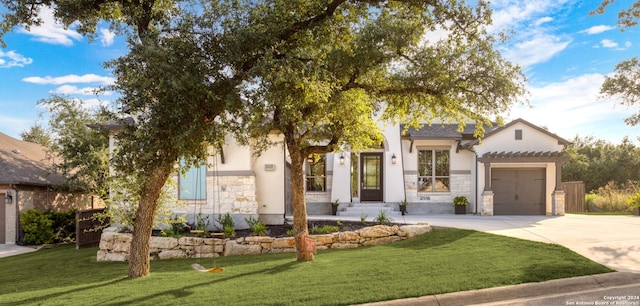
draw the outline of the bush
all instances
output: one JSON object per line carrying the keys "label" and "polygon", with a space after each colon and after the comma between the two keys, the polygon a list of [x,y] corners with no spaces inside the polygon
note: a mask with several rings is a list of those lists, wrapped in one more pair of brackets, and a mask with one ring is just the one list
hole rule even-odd
{"label": "bush", "polygon": [[41,212],[35,209],[28,209],[20,215],[20,220],[22,228],[24,232],[24,243],[28,245],[39,244],[45,244],[52,243],[54,235],[53,222],[48,215]]}
{"label": "bush", "polygon": [[380,211],[379,215],[374,219],[375,222],[380,225],[391,225],[391,224],[393,221],[393,219],[387,216],[386,212],[384,211]]}
{"label": "bush", "polygon": [[222,227],[221,229],[224,233],[226,238],[227,237],[235,237],[235,224],[232,217],[231,217],[229,213],[227,213],[223,216],[224,215],[219,215],[217,219],[217,221],[220,225]]}
{"label": "bush", "polygon": [[244,218],[247,223],[251,232],[254,234],[252,235],[261,236],[265,236],[266,234],[267,229],[266,225],[262,224],[259,219],[257,219],[252,216],[248,217],[250,218]]}
{"label": "bush", "polygon": [[49,211],[45,213],[50,219],[53,223],[52,228],[54,232],[53,237],[53,243],[70,243],[75,241],[76,237],[76,222],[75,218],[76,214],[76,209],[71,210],[66,212],[57,212]]}
{"label": "bush", "polygon": [[605,212],[628,212],[632,210],[628,202],[634,193],[632,190],[635,185],[632,183],[628,183],[627,186],[619,186],[612,182],[611,182],[595,191],[585,195],[585,204],[588,208],[590,203]]}
{"label": "bush", "polygon": [[339,232],[340,230],[339,226],[323,225],[325,226],[319,227],[314,225],[310,230],[310,233],[313,234],[326,234],[335,232]]}
{"label": "bush", "polygon": [[21,226],[24,232],[24,243],[28,245],[38,244],[59,243],[69,243],[75,241],[76,235],[75,209],[65,212],[58,212],[48,211],[44,212],[34,209],[29,209],[20,215]]}

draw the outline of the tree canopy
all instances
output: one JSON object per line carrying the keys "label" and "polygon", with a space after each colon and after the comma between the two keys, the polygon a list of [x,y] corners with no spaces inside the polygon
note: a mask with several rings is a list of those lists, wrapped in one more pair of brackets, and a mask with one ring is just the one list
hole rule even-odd
{"label": "tree canopy", "polygon": [[[601,98],[616,98],[621,105],[631,106],[637,104],[640,100],[640,61],[637,56],[630,59],[622,61],[615,66],[613,75],[606,76],[600,90]],[[630,4],[628,8],[621,10],[618,14],[618,26],[623,31],[627,28],[636,26],[640,17],[640,1],[635,1]],[[615,2],[615,0],[603,0],[598,8],[591,13],[594,14],[601,14],[605,12],[606,8]],[[628,125],[634,126],[640,124],[640,110],[625,120]]]}
{"label": "tree canopy", "polygon": [[595,137],[577,137],[573,139],[571,144],[564,149],[569,159],[563,167],[563,181],[583,181],[587,191],[592,191],[604,186],[611,182],[618,184],[625,184],[630,181],[640,181],[640,148],[634,145],[626,136],[620,144],[613,144],[604,140],[593,138]]}
{"label": "tree canopy", "polygon": [[[294,235],[298,244],[298,260],[312,260],[311,254],[302,254],[304,237],[308,234],[307,228],[302,166],[309,154],[345,149],[356,150],[377,147],[382,139],[379,121],[418,123],[439,120],[462,122],[475,121],[479,138],[483,135],[482,127],[490,125],[524,94],[524,78],[518,67],[503,59],[493,47],[497,40],[484,29],[491,21],[491,11],[485,1],[478,1],[474,7],[458,2],[422,1],[332,1],[327,4],[313,1],[255,1],[240,28],[232,27],[231,32],[248,32],[252,35],[233,35],[241,45],[249,46],[260,40],[275,40],[290,33],[278,24],[296,24],[301,16],[311,16],[302,22],[315,26],[296,30],[291,39],[278,44],[262,56],[250,72],[252,77],[244,86],[243,96],[248,101],[241,122],[248,125],[248,135],[255,139],[263,139],[274,130],[282,133],[291,159],[294,221]],[[439,31],[447,34],[440,38],[434,35]]]}

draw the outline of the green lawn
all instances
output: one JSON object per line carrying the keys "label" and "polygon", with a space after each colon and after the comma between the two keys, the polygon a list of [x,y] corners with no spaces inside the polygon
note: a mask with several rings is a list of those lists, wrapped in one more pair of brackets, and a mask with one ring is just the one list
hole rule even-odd
{"label": "green lawn", "polygon": [[151,276],[133,280],[126,279],[127,263],[95,262],[96,249],[75,250],[72,246],[61,246],[22,255],[0,259],[0,305],[26,305],[33,304],[56,305],[201,305],[337,305],[369,302],[491,287],[610,272],[608,268],[593,262],[563,247],[467,230],[442,229],[423,236],[387,245],[347,250],[320,251],[313,262],[297,263],[292,253],[217,258],[217,265],[226,267],[223,273],[200,273],[190,269],[190,265],[196,262],[208,267],[212,266],[212,259],[169,260],[153,262]]}

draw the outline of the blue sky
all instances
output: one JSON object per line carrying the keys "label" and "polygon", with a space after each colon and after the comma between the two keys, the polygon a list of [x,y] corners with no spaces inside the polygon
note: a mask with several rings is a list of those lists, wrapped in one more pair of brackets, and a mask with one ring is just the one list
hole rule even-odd
{"label": "blue sky", "polygon": [[[640,109],[640,105],[633,107],[621,106],[610,100],[598,99],[598,93],[605,76],[611,73],[618,62],[638,55],[640,50],[639,27],[631,28],[621,32],[616,26],[617,12],[631,4],[632,0],[619,0],[608,8],[604,15],[589,16],[589,12],[597,7],[600,1],[552,0],[493,0],[492,5],[494,10],[492,30],[514,30],[511,41],[497,47],[507,59],[520,65],[528,78],[527,87],[530,93],[528,99],[531,107],[516,105],[505,117],[509,119],[522,118],[570,140],[576,135],[585,136],[590,135],[617,143],[625,136],[638,143],[640,127],[627,127],[623,119]],[[108,92],[95,96],[93,89],[112,83],[114,78],[102,63],[125,53],[127,48],[123,38],[115,36],[104,25],[94,42],[89,42],[71,28],[67,30],[54,23],[49,12],[43,11],[44,24],[29,31],[19,28],[4,36],[8,48],[0,49],[0,131],[18,139],[19,134],[35,124],[46,126],[47,119],[40,116],[43,110],[36,102],[41,99],[47,99],[53,92],[83,99],[87,107],[113,102],[115,95]]]}

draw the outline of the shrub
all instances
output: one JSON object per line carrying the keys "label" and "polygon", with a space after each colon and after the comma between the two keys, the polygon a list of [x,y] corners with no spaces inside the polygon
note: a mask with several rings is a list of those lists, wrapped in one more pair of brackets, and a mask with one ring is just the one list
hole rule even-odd
{"label": "shrub", "polygon": [[220,229],[224,232],[226,238],[227,237],[235,237],[235,224],[232,217],[231,217],[229,213],[227,213],[223,216],[224,215],[219,215],[217,219],[217,221],[221,227]]}
{"label": "shrub", "polygon": [[253,234],[254,235],[258,236],[262,236],[266,235],[266,231],[267,229],[266,225],[262,224],[259,219],[257,219],[252,216],[248,217],[250,218],[245,218],[250,230]]}
{"label": "shrub", "polygon": [[393,220],[389,217],[387,215],[385,211],[380,211],[379,215],[374,219],[375,222],[380,225],[391,225],[391,223]]}
{"label": "shrub", "polygon": [[[599,209],[605,212],[627,212],[631,210],[628,202],[630,197],[632,197],[634,193],[630,189],[630,187],[619,186],[612,182],[611,182],[603,187],[599,188],[596,192],[592,192],[586,195],[585,196],[585,205],[593,204],[595,206]],[[631,186],[633,184],[627,184]]]}
{"label": "shrub", "polygon": [[310,230],[310,233],[313,234],[326,234],[340,231],[340,230],[339,226],[323,225],[325,226],[319,227],[314,225]]}
{"label": "shrub", "polygon": [[52,243],[54,235],[53,227],[53,222],[48,215],[41,212],[35,209],[28,209],[20,215],[20,220],[22,228],[24,232],[24,243],[28,245],[37,244],[43,244]]}
{"label": "shrub", "polygon": [[67,243],[74,242],[76,237],[76,221],[75,219],[76,211],[77,210],[73,209],[66,212],[57,212],[49,211],[44,213],[52,222],[53,235],[52,240],[53,243]]}

